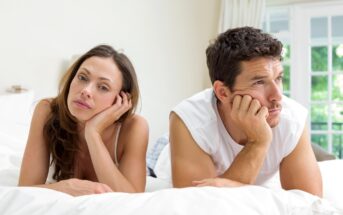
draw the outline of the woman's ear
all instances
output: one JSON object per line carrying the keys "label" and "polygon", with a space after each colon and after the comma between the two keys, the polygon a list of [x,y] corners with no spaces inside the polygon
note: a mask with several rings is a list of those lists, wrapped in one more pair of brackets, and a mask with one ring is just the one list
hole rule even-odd
{"label": "woman's ear", "polygon": [[220,102],[225,103],[226,100],[227,102],[229,98],[230,99],[231,92],[227,86],[221,81],[218,81],[218,80],[213,83],[213,89],[216,96],[219,101],[220,99]]}

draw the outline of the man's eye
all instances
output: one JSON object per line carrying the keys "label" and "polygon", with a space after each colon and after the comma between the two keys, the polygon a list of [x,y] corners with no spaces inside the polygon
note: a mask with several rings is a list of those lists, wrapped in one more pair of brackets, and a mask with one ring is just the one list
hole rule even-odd
{"label": "man's eye", "polygon": [[254,82],[254,85],[263,85],[265,82],[263,80],[259,80],[259,81]]}
{"label": "man's eye", "polygon": [[279,82],[283,81],[283,76],[279,76],[278,78],[277,76],[277,81],[279,81]]}

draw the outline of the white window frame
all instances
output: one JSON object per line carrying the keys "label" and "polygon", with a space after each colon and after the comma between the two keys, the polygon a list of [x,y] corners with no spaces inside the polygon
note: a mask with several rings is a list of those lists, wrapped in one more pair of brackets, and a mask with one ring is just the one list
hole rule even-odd
{"label": "white window frame", "polygon": [[[334,2],[317,3],[296,5],[291,9],[293,20],[292,24],[293,28],[291,32],[293,39],[291,44],[293,51],[291,62],[293,74],[291,74],[291,94],[293,98],[301,103],[311,112],[311,103],[311,51],[310,49],[312,44],[310,37],[310,19],[316,17],[325,17],[339,15],[343,15],[343,1],[332,1]],[[328,28],[329,35],[328,42],[322,45],[328,46],[328,70],[325,74],[329,78],[328,87],[329,91],[328,92],[329,97],[331,98],[332,81],[331,80],[333,72],[332,69],[332,46],[333,44],[331,40],[331,19],[329,19]],[[328,131],[324,134],[328,134],[328,151],[332,153],[332,134],[339,134],[343,135],[343,131],[332,131],[332,118],[328,117]],[[323,134],[321,131],[311,131],[312,134]],[[311,121],[309,117],[308,123],[309,129]],[[329,113],[331,112],[329,104]]]}
{"label": "white window frame", "polygon": [[[309,117],[307,121],[308,128],[310,128],[311,121],[310,117],[311,111],[311,56],[310,18],[317,17],[343,15],[343,0],[337,1],[328,1],[322,2],[297,4],[279,7],[272,7],[268,8],[268,11],[276,12],[288,9],[289,13],[289,29],[290,35],[287,35],[291,49],[291,62],[290,85],[290,94],[292,98],[306,107],[309,111]],[[343,131],[332,131],[332,120],[329,116],[328,123],[328,131],[324,134],[328,134],[328,151],[332,153],[332,134],[336,134],[343,135]],[[332,62],[332,44],[331,37],[329,37],[329,41],[324,45],[329,45],[328,54],[328,70],[326,74],[329,79],[332,79],[332,66],[330,62]],[[267,12],[266,20],[267,24],[271,23]],[[332,89],[332,81],[329,80],[328,89]],[[331,23],[329,23],[328,28],[329,32],[331,32]],[[315,131],[311,131],[312,134],[320,133]],[[279,35],[273,35],[282,40]],[[267,25],[267,32],[270,28]],[[331,94],[331,90],[327,93]]]}

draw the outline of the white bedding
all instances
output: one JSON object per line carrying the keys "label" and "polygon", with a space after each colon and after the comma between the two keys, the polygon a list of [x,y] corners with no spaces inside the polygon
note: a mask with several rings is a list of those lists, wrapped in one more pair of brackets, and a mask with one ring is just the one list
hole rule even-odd
{"label": "white bedding", "polygon": [[120,214],[124,215],[129,214],[249,214],[269,214],[273,215],[280,214],[343,214],[343,164],[342,160],[327,161],[319,163],[322,171],[324,183],[324,200],[298,190],[285,191],[280,189],[277,181],[270,181],[272,189],[258,186],[248,186],[237,188],[219,188],[211,187],[176,189],[170,188],[168,183],[158,179],[147,177],[147,192],[139,194],[113,193],[75,197],[52,190],[40,188],[16,187],[22,154],[14,144],[18,143],[18,138],[8,136],[0,133],[0,210],[2,215],[6,214]]}
{"label": "white bedding", "polygon": [[285,191],[281,189],[277,177],[268,184],[270,188],[255,186],[247,186],[236,188],[220,188],[210,187],[177,189],[171,188],[169,184],[163,180],[147,177],[147,183],[146,192],[138,194],[112,193],[74,197],[52,190],[40,188],[16,187],[18,179],[21,160],[28,131],[28,126],[17,122],[5,121],[5,125],[0,118],[0,215],[25,214],[116,214],[124,215],[129,214],[209,214],[268,214],[272,215],[283,214],[339,214],[343,215],[343,160],[338,160],[319,162],[323,178],[324,192],[324,198],[322,199],[298,190]]}
{"label": "white bedding", "polygon": [[334,208],[327,202],[304,192],[294,190],[294,191],[271,190],[266,188],[255,186],[248,186],[239,188],[222,188],[208,187],[198,188],[168,189],[147,193],[136,194],[118,193],[112,193],[97,195],[91,195],[78,197],[74,197],[47,189],[37,188],[0,187],[0,194],[1,203],[0,204],[1,214],[111,214],[119,214],[123,215],[130,214],[236,214],[262,214],[266,215],[289,214],[339,214],[338,210]]}

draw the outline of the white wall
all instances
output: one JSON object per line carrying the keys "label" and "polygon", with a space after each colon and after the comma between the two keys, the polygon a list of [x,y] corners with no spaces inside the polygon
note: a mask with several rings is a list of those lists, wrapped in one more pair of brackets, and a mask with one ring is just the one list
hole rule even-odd
{"label": "white wall", "polygon": [[122,49],[133,62],[137,71],[141,89],[142,101],[141,113],[149,121],[150,129],[150,141],[154,141],[157,137],[168,130],[168,117],[170,109],[183,99],[202,89],[207,81],[205,51],[209,41],[216,35],[220,0],[123,0],[61,0],[57,1],[35,0],[0,0],[0,7],[0,93],[11,85],[18,84],[35,91],[36,98],[56,96],[58,81],[74,55],[84,53],[92,47],[101,43],[109,44],[118,49]]}

